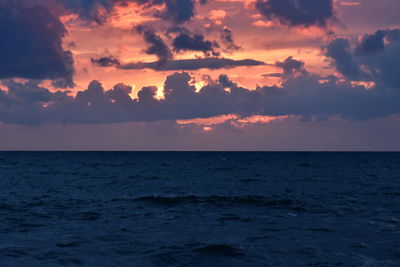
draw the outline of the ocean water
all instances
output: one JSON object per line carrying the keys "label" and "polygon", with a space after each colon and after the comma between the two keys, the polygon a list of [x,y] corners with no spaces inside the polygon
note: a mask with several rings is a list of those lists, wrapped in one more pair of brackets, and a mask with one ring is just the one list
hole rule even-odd
{"label": "ocean water", "polygon": [[400,266],[400,153],[303,153],[141,152],[1,152],[0,157],[0,266],[56,266],[60,265],[107,266]]}

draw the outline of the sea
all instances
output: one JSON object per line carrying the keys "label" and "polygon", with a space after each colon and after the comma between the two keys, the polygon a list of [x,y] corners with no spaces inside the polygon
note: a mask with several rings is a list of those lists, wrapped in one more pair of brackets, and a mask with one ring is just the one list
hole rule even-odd
{"label": "sea", "polygon": [[0,152],[0,266],[242,266],[400,266],[400,153],[244,152]]}

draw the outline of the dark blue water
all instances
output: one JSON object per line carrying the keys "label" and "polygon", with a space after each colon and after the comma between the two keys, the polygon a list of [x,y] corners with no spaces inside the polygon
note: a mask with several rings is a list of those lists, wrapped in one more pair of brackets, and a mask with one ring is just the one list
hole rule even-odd
{"label": "dark blue water", "polygon": [[102,266],[400,266],[400,154],[396,153],[144,153],[50,153],[2,152],[0,156],[0,266],[46,266],[69,265]]}

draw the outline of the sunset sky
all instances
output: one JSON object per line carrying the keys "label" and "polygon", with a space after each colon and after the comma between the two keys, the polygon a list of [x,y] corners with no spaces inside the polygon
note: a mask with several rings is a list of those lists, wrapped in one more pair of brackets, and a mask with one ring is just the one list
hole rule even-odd
{"label": "sunset sky", "polygon": [[0,0],[0,149],[21,150],[338,150],[400,150],[400,1],[396,0],[12,0]]}

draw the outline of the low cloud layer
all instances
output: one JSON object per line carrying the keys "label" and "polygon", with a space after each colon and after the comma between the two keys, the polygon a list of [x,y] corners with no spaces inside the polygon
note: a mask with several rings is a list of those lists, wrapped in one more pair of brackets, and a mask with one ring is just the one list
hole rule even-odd
{"label": "low cloud layer", "polygon": [[221,115],[234,114],[241,116],[261,115],[276,116],[296,115],[306,119],[312,117],[323,119],[335,116],[353,120],[363,120],[400,113],[400,90],[380,87],[369,90],[362,86],[355,86],[350,83],[341,81],[335,78],[322,82],[320,77],[310,74],[299,63],[290,57],[280,65],[287,78],[281,87],[273,86],[258,87],[254,90],[244,89],[233,82],[226,76],[222,76],[217,80],[212,80],[198,92],[192,83],[192,77],[187,73],[178,73],[168,76],[164,84],[164,91],[165,99],[157,100],[155,87],[144,87],[139,91],[137,99],[132,99],[130,95],[132,91],[131,87],[120,84],[111,89],[106,91],[98,81],[92,81],[86,90],[78,93],[74,98],[62,92],[53,93],[35,83],[29,82],[25,84],[13,82],[3,84],[8,90],[2,90],[0,96],[0,120],[7,123],[28,124],[59,123],[109,123],[139,121],[178,120],[213,117]]}

